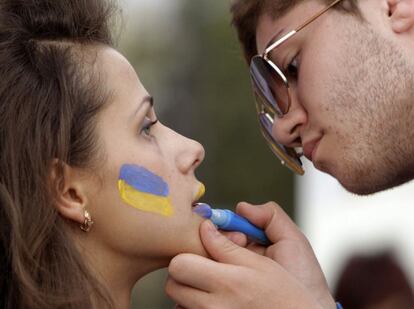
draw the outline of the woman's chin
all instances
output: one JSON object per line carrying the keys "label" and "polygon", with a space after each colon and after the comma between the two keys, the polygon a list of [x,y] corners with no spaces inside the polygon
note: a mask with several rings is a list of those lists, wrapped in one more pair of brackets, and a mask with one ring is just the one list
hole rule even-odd
{"label": "woman's chin", "polygon": [[202,243],[198,232],[195,236],[191,238],[183,244],[182,248],[177,254],[187,253],[194,254],[202,256],[207,257],[208,255]]}
{"label": "woman's chin", "polygon": [[194,254],[207,257],[208,255],[201,241],[200,236],[200,225],[205,219],[195,216],[185,223],[180,222],[178,226],[177,225],[170,229],[174,233],[168,233],[169,235],[168,239],[164,239],[164,252],[168,254],[171,259],[176,255],[185,253]]}

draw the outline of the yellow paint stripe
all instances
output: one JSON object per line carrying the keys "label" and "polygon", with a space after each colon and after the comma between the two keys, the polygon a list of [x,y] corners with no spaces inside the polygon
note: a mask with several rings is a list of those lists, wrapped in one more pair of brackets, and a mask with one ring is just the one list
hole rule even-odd
{"label": "yellow paint stripe", "polygon": [[122,200],[131,206],[140,210],[148,212],[160,214],[166,216],[173,216],[174,210],[169,197],[164,197],[146,193],[138,191],[134,188],[126,183],[122,180],[118,180],[118,187]]}
{"label": "yellow paint stripe", "polygon": [[205,187],[203,183],[200,183],[199,191],[198,192],[195,199],[197,202],[205,193]]}

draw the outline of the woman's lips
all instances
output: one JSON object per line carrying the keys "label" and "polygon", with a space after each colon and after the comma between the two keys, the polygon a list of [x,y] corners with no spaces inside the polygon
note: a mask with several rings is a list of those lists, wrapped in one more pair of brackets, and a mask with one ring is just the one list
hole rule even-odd
{"label": "woman's lips", "polygon": [[194,205],[205,193],[205,187],[203,183],[200,183],[199,186],[198,191],[194,199],[193,204]]}
{"label": "woman's lips", "polygon": [[315,154],[321,140],[321,138],[318,138],[304,144],[303,149],[304,156],[311,161],[313,161],[314,157]]}

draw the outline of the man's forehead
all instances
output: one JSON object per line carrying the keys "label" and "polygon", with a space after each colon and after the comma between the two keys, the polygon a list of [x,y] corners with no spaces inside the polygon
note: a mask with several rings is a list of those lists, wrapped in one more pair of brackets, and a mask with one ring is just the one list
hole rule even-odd
{"label": "man's forehead", "polygon": [[281,19],[275,20],[268,14],[264,14],[259,18],[256,31],[256,45],[258,53],[262,54],[264,50],[272,39],[276,38],[277,35],[281,35],[285,28],[282,24]]}
{"label": "man's forehead", "polygon": [[[263,52],[267,45],[271,42],[297,27],[313,14],[317,12],[323,6],[321,3],[314,1],[303,1],[293,7],[283,15],[264,12],[261,17],[259,17],[256,30],[256,46],[259,54]],[[275,15],[278,16],[277,18],[271,17]]]}

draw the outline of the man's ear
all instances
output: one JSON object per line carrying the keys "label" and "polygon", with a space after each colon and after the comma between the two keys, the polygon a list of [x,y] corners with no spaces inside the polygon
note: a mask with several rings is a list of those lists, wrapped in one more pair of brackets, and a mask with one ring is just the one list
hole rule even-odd
{"label": "man's ear", "polygon": [[414,26],[414,0],[387,0],[388,5],[389,9],[390,19],[392,30],[397,33],[403,33],[412,30]]}
{"label": "man's ear", "polygon": [[[87,198],[86,181],[85,176],[78,170],[64,163],[54,160],[50,172],[50,183],[55,199],[55,205],[60,215],[69,220],[79,223],[83,223],[85,219],[84,211],[88,202]],[[63,179],[59,176],[63,176]]]}

